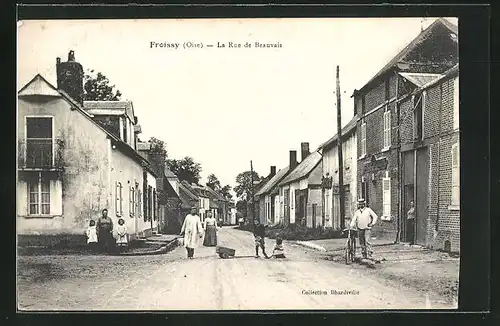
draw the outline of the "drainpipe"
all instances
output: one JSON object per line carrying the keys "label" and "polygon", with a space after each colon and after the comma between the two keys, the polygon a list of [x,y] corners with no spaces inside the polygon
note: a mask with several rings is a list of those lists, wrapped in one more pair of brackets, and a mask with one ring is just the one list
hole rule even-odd
{"label": "drainpipe", "polygon": [[439,226],[440,204],[440,168],[441,160],[440,162],[441,152],[440,145],[441,141],[442,125],[441,126],[442,106],[442,105],[443,84],[441,82],[440,87],[440,95],[439,116],[439,126],[438,133],[439,131],[438,140],[438,160],[437,193],[437,206],[435,230],[436,232],[439,230]]}
{"label": "drainpipe", "polygon": [[402,177],[401,160],[402,162],[401,153],[401,148],[400,129],[401,125],[400,116],[400,107],[398,102],[399,94],[399,77],[396,71],[395,73],[396,79],[396,98],[395,103],[396,107],[397,123],[397,165],[398,169],[397,173],[398,177],[398,208],[397,227],[397,231],[396,236],[395,243],[399,243],[401,235],[401,223],[403,215],[402,194]]}

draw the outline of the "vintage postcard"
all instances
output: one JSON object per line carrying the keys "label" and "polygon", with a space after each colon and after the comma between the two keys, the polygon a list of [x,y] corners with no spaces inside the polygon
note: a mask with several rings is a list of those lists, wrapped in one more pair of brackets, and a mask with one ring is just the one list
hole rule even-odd
{"label": "vintage postcard", "polygon": [[460,259],[460,179],[458,18],[451,17],[406,18],[158,19],[112,20],[18,20],[17,151],[17,311],[124,311],[408,309],[457,309]]}

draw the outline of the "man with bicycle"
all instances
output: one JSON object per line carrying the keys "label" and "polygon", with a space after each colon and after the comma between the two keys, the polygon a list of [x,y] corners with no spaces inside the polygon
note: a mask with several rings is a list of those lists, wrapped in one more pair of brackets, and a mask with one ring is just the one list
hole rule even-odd
{"label": "man with bicycle", "polygon": [[358,232],[358,235],[362,251],[363,258],[371,258],[373,253],[370,242],[370,231],[373,226],[377,221],[378,217],[370,208],[365,206],[365,199],[358,199],[358,208],[355,213],[351,221],[350,226],[352,229],[357,228]]}

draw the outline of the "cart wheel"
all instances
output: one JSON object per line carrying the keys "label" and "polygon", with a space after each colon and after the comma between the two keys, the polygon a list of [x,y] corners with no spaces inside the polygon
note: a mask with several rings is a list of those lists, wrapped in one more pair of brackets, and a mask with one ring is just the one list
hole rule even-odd
{"label": "cart wheel", "polygon": [[219,253],[219,257],[222,258],[224,258],[222,253]]}
{"label": "cart wheel", "polygon": [[227,253],[223,253],[223,254],[222,258],[226,259],[230,257],[229,256]]}

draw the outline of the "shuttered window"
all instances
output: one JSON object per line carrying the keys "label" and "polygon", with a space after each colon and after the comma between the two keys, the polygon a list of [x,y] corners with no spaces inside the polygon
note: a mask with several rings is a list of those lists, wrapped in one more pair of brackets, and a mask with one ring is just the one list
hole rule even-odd
{"label": "shuttered window", "polygon": [[386,149],[390,147],[391,145],[391,112],[392,111],[388,110],[384,112],[383,124],[384,122],[383,129],[383,148]]}
{"label": "shuttered window", "polygon": [[135,213],[135,191],[134,187],[130,187],[129,194],[129,213],[130,217],[134,217]]}
{"label": "shuttered window", "polygon": [[459,207],[460,203],[460,170],[459,147],[459,143],[452,145],[452,188],[451,205]]}
{"label": "shuttered window", "polygon": [[136,203],[136,207],[137,217],[141,217],[142,215],[142,192],[138,189],[137,188],[136,195],[137,196]]}
{"label": "shuttered window", "polygon": [[390,219],[391,211],[391,180],[387,172],[385,177],[382,179],[383,195],[383,218],[388,220]]}
{"label": "shuttered window", "polygon": [[364,121],[361,125],[361,156],[365,156],[366,154],[366,124]]}
{"label": "shuttered window", "polygon": [[116,216],[122,216],[123,214],[123,205],[122,188],[122,184],[119,182],[116,183],[115,198],[115,206]]}

